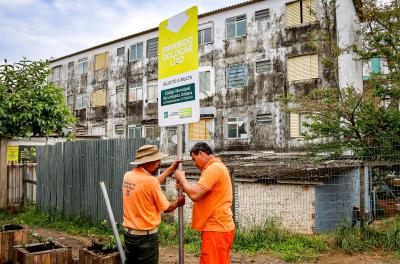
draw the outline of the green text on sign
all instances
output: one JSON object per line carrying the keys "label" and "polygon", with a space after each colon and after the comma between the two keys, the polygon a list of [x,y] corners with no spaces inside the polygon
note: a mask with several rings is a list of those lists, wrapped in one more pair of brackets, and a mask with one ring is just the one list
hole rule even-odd
{"label": "green text on sign", "polygon": [[195,100],[195,83],[185,85],[181,86],[163,90],[161,92],[161,106],[169,105],[184,102]]}

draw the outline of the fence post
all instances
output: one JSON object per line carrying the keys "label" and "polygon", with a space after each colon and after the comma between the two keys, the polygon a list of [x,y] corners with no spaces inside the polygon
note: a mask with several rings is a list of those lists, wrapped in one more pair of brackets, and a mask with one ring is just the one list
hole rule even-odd
{"label": "fence post", "polygon": [[27,151],[25,147],[24,150],[24,154],[22,160],[23,165],[22,169],[22,173],[23,189],[23,203],[24,207],[26,205],[28,200],[27,195],[27,180],[31,180],[27,178]]}
{"label": "fence post", "polygon": [[236,226],[237,229],[238,224],[236,216],[236,212],[237,196],[236,183],[235,179],[234,170],[233,166],[230,166],[229,169],[230,176],[231,180],[232,190],[232,207],[233,219]]}
{"label": "fence post", "polygon": [[365,230],[365,164],[363,163],[361,163],[359,171],[359,175],[360,179],[359,178],[360,186],[360,226],[361,232],[364,232]]}
{"label": "fence post", "polygon": [[7,167],[7,149],[8,143],[6,138],[0,138],[0,208],[6,208],[7,206],[8,188]]}

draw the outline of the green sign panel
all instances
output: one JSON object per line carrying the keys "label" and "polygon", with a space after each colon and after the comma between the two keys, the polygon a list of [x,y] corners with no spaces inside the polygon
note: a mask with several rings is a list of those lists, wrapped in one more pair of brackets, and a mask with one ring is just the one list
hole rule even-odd
{"label": "green sign panel", "polygon": [[195,100],[195,83],[191,83],[186,85],[163,90],[161,92],[161,106],[169,105],[184,102]]}

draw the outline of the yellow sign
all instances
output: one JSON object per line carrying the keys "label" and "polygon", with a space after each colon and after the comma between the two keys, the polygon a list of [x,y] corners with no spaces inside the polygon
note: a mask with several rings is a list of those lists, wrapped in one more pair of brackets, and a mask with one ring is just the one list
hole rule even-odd
{"label": "yellow sign", "polygon": [[182,73],[199,69],[198,68],[198,10],[197,5],[171,18],[160,23],[159,28],[159,57],[158,61],[159,65],[158,76],[159,80]]}
{"label": "yellow sign", "polygon": [[19,148],[18,146],[8,146],[8,149],[7,162],[16,162],[17,164],[18,160]]}
{"label": "yellow sign", "polygon": [[194,6],[160,23],[159,28],[159,47],[158,70],[158,114],[159,126],[166,126],[199,122],[200,116],[199,85],[198,68],[198,8]]}

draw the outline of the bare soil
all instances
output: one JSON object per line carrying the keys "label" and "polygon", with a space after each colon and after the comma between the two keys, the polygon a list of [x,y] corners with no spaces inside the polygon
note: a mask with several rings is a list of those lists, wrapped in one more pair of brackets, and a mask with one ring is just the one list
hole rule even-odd
{"label": "bare soil", "polygon": [[[331,253],[322,254],[317,260],[310,262],[304,262],[300,264],[324,263],[325,264],[399,264],[400,262],[395,257],[384,252],[376,252],[360,253],[352,255],[346,255],[342,253]],[[73,259],[78,259],[79,255],[79,249],[90,245],[90,240],[88,237],[71,235],[50,229],[39,228],[34,231],[44,237],[52,237],[53,240],[65,245],[72,247],[73,251]],[[259,263],[282,264],[289,263],[271,255],[263,255],[249,256],[236,253],[232,253],[232,263],[236,264],[237,263],[250,264]],[[178,263],[178,247],[160,247],[160,264],[173,264]],[[199,258],[191,254],[185,253],[185,264],[198,264]]]}

